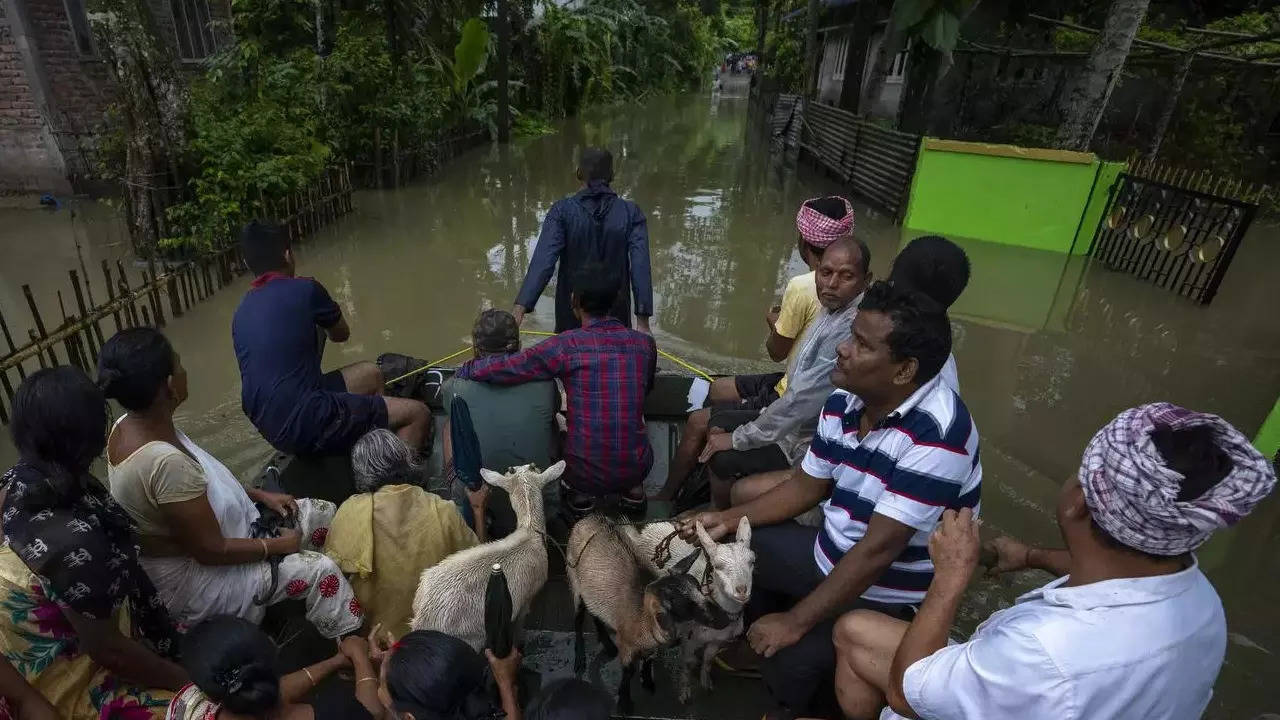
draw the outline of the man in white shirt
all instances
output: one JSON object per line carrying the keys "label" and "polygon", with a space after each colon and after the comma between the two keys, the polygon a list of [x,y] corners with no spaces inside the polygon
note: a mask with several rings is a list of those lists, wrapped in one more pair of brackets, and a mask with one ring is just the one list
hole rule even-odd
{"label": "man in white shirt", "polygon": [[[788,479],[746,505],[696,516],[714,537],[730,531],[746,516],[753,526],[754,586],[746,611],[749,647],[760,655],[760,671],[777,706],[766,717],[791,717],[825,712],[835,700],[831,685],[836,657],[831,635],[836,617],[852,608],[873,608],[898,617],[911,617],[911,606],[921,601],[934,573],[926,547],[930,533],[945,508],[977,508],[981,484],[978,431],[960,397],[937,377],[950,351],[950,323],[937,304],[921,294],[880,281],[867,290],[852,324],[852,337],[840,345],[831,380],[838,389],[826,401],[817,420],[817,432],[801,464]],[[792,518],[820,504],[824,518],[821,528],[799,525]],[[725,658],[743,668],[750,658]]]}
{"label": "man in white shirt", "polygon": [[1066,482],[1056,510],[1066,550],[1033,549],[1007,538],[997,539],[998,572],[1034,567],[1064,576],[987,619],[966,643],[948,645],[947,635],[979,555],[978,526],[967,510],[946,513],[929,546],[936,573],[920,611],[910,624],[874,612],[856,611],[842,618],[835,633],[839,657],[836,680],[841,707],[848,718],[928,718],[932,720],[1021,720],[1040,717],[1067,720],[1193,720],[1202,716],[1224,657],[1227,630],[1221,601],[1190,553],[1216,530],[1238,521],[1275,487],[1274,467],[1236,429],[1218,417],[1161,402],[1127,410],[1096,434],[1085,452],[1078,476]]}

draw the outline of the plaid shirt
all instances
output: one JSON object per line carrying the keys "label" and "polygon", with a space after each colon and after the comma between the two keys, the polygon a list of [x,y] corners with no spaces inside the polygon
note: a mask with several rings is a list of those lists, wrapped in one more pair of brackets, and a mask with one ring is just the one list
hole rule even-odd
{"label": "plaid shirt", "polygon": [[649,443],[643,415],[644,399],[653,385],[656,368],[656,344],[650,336],[624,327],[619,321],[609,318],[551,337],[516,354],[471,360],[459,369],[456,377],[503,385],[558,378],[564,383],[568,405],[568,430],[563,454],[567,464],[567,482],[582,493],[601,494],[622,492],[641,484],[653,464],[653,453]]}

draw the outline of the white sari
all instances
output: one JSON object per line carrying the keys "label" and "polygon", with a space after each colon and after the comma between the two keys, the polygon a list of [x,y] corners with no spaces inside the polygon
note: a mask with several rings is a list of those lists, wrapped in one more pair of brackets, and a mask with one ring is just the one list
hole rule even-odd
{"label": "white sari", "polygon": [[[203,565],[190,557],[141,557],[141,563],[164,600],[175,623],[181,631],[212,615],[231,614],[260,624],[268,605],[287,599],[305,599],[308,617],[326,637],[336,637],[356,630],[362,622],[362,613],[346,580],[333,562],[320,552],[337,506],[327,501],[298,498],[298,526],[302,533],[302,551],[281,557],[273,587],[271,564],[264,561],[233,565]],[[178,430],[177,436],[184,450],[198,462],[206,482],[206,496],[225,538],[250,538],[252,525],[261,514],[232,471]]]}

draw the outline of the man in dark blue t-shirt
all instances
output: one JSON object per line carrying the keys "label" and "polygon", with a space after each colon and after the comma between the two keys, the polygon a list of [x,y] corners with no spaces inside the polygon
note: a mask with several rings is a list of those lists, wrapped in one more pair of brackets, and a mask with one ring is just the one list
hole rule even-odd
{"label": "man in dark blue t-shirt", "polygon": [[312,278],[296,277],[294,259],[284,228],[255,221],[246,225],[241,234],[241,248],[245,262],[256,277],[233,317],[232,334],[242,380],[242,409],[259,431],[277,450],[297,454],[347,453],[358,438],[374,428],[391,428],[414,450],[422,448],[431,424],[430,412],[424,404],[414,400],[382,396],[384,379],[378,365],[365,360],[325,374],[321,372],[322,332],[333,342],[345,342],[351,334],[340,308],[321,284]]}

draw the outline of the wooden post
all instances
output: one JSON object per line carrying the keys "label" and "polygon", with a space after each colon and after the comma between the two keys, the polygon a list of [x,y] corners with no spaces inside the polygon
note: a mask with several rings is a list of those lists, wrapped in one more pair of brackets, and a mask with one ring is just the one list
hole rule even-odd
{"label": "wooden post", "polygon": [[145,304],[140,307],[144,326],[151,327],[152,323],[148,308]]}
{"label": "wooden post", "polygon": [[144,279],[146,284],[148,301],[151,308],[152,315],[158,328],[165,324],[165,319],[163,314],[159,296],[159,290],[155,281],[156,277],[153,271],[144,271]]}
{"label": "wooden post", "polygon": [[[108,301],[114,304],[116,296],[111,273],[107,262],[104,258],[102,262],[102,268],[105,280],[105,285],[108,295]],[[123,329],[120,313],[118,309],[113,309],[112,314],[117,334]]]}
{"label": "wooden post", "polygon": [[[15,344],[11,336],[9,328],[2,312],[0,312],[0,331],[2,331],[9,350],[10,354],[16,353],[17,349]],[[25,379],[25,371],[19,362],[17,368],[21,379]]]}
{"label": "wooden post", "polygon": [[[38,336],[38,340],[46,339],[47,335],[43,321],[29,285],[23,284],[22,289],[30,309]],[[46,349],[48,353],[48,357],[55,366],[60,363],[51,345]]]}
{"label": "wooden post", "polygon": [[[85,318],[89,317],[86,304],[82,298],[79,275],[76,270],[71,270],[70,275],[72,282],[81,316]],[[106,341],[101,330],[98,317],[94,317],[90,324],[93,334],[90,343],[90,349],[94,351],[96,361],[96,354],[95,341],[97,347],[101,347]],[[87,277],[84,279],[85,293],[89,295],[88,305],[94,305]]]}
{"label": "wooden post", "polygon": [[85,325],[83,329],[87,340],[87,345],[92,358],[96,364],[98,355],[95,340],[100,344],[104,341],[100,338],[95,338],[93,332],[96,328],[96,321],[91,321],[84,300],[77,272],[73,268],[69,273],[80,317]]}
{"label": "wooden post", "polygon": [[139,327],[139,320],[138,309],[134,300],[130,296],[132,292],[127,279],[127,275],[122,263],[117,259],[117,271],[118,275],[117,280],[119,293],[122,298],[127,298],[126,304],[126,317],[129,327]]}
{"label": "wooden post", "polygon": [[[14,391],[7,373],[8,368],[0,368],[0,386],[2,386],[5,393],[7,402],[11,405],[12,403]],[[0,402],[0,422],[9,423],[9,417],[3,402]],[[22,371],[21,361],[16,364],[19,369],[21,375],[26,376]]]}
{"label": "wooden post", "polygon": [[183,316],[183,310],[178,296],[176,280],[174,272],[172,270],[166,273],[166,290],[170,305],[170,312],[172,317],[177,318]]}
{"label": "wooden post", "polygon": [[382,147],[381,130],[380,126],[375,126],[374,131],[374,173],[375,179],[373,185],[376,188],[383,188],[382,177]]}
{"label": "wooden post", "polygon": [[393,174],[394,173],[392,188],[399,188],[401,181],[401,165],[399,135],[399,130],[398,126],[393,130],[392,149]]}
{"label": "wooden post", "polygon": [[[42,369],[49,368],[44,353],[37,353],[36,357]],[[39,337],[34,329],[28,329],[28,336],[31,343],[34,344],[39,342]],[[57,363],[55,359],[55,366]]]}

